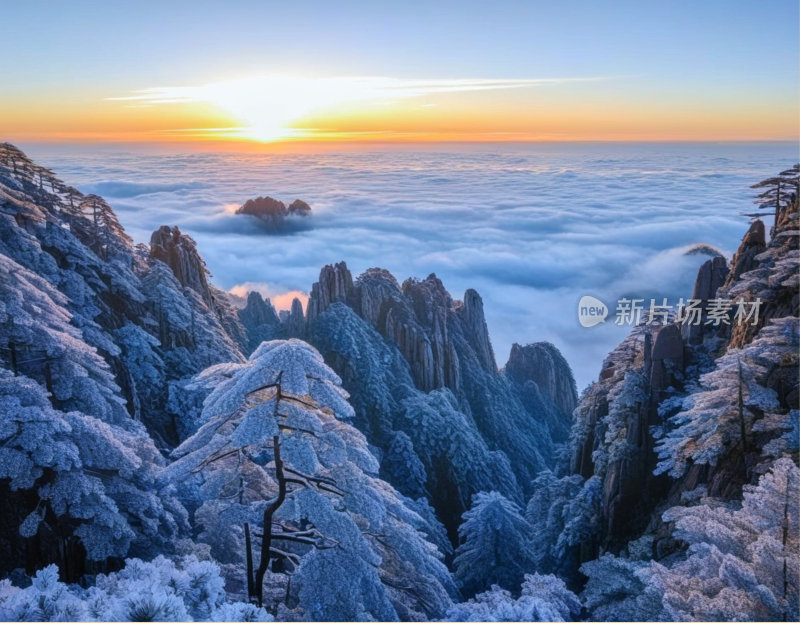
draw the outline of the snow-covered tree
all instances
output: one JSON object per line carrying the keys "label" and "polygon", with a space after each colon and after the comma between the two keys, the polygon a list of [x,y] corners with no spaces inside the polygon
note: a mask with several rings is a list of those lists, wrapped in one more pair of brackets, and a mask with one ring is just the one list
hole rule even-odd
{"label": "snow-covered tree", "polygon": [[780,405],[775,391],[765,386],[764,380],[770,368],[787,356],[794,356],[798,347],[798,322],[796,318],[788,317],[774,320],[769,326],[763,328],[752,342],[741,349],[731,349],[716,361],[715,369],[700,377],[700,390],[690,394],[682,401],[683,410],[672,416],[665,426],[657,446],[660,462],[655,473],[669,472],[673,476],[681,476],[691,463],[715,465],[722,455],[735,448],[745,452],[753,450],[752,429],[754,420],[777,411]]}
{"label": "snow-covered tree", "polygon": [[165,365],[159,351],[160,343],[156,338],[137,325],[129,323],[113,332],[114,337],[121,350],[120,354],[130,375],[131,386],[131,395],[135,403],[133,411],[134,417],[141,419],[142,412],[154,416],[158,408],[159,403],[163,402],[163,395],[167,390]]}
{"label": "snow-covered tree", "polygon": [[666,612],[662,603],[663,589],[652,581],[651,563],[629,558],[616,557],[609,554],[581,565],[581,572],[589,578],[581,595],[581,601],[589,613],[589,621],[667,621],[674,620]]}
{"label": "snow-covered tree", "polygon": [[798,608],[798,587],[800,568],[797,551],[800,546],[800,471],[792,459],[782,458],[774,462],[770,471],[762,476],[758,485],[745,485],[741,507],[707,498],[692,506],[672,508],[664,514],[664,520],[673,524],[673,536],[689,544],[685,555],[658,562],[635,561],[607,556],[583,565],[581,570],[590,578],[582,597],[594,620],[784,620],[797,620],[800,615]]}
{"label": "snow-covered tree", "polygon": [[469,417],[458,408],[457,399],[449,389],[440,389],[424,394],[420,392],[404,400],[401,424],[411,440],[417,453],[428,468],[428,479],[435,483],[444,482],[458,483],[458,503],[467,506],[471,495],[495,486],[507,497],[516,500],[520,498],[520,491],[507,457],[503,453],[489,450],[484,439],[469,423]]}
{"label": "snow-covered tree", "polygon": [[670,566],[653,565],[654,580],[663,585],[665,606],[673,617],[690,617],[696,620],[730,620],[746,613],[755,620],[797,620],[800,616],[798,608],[798,588],[800,565],[797,554],[800,543],[800,471],[790,458],[776,460],[769,472],[761,477],[758,485],[745,487],[741,509],[709,501],[695,506],[673,508],[664,515],[664,520],[674,522],[674,535],[690,544],[687,559]]}
{"label": "snow-covered tree", "polygon": [[85,231],[79,230],[73,223],[73,230],[80,239],[104,260],[108,260],[113,257],[120,254],[130,255],[132,246],[132,239],[125,232],[112,208],[107,204],[103,198],[96,195],[92,194],[82,197],[79,207],[80,212],[84,215],[86,220]]}
{"label": "snow-covered tree", "polygon": [[548,470],[539,475],[533,484],[534,492],[528,503],[526,511],[526,520],[533,530],[530,548],[536,570],[542,573],[554,573],[564,578],[574,578],[579,567],[577,552],[574,545],[581,542],[579,536],[589,531],[593,537],[599,518],[599,510],[596,506],[596,489],[593,484],[584,494],[584,479],[578,475],[565,476],[560,479]]}
{"label": "snow-covered tree", "polygon": [[427,475],[424,466],[414,450],[413,444],[407,434],[402,431],[396,431],[382,461],[382,470],[389,474],[389,480],[395,484],[399,490],[405,494],[416,498],[426,494],[425,486]]}
{"label": "snow-covered tree", "polygon": [[526,573],[534,569],[534,562],[530,544],[533,536],[531,527],[522,516],[517,506],[497,492],[477,493],[473,498],[472,507],[465,513],[459,531],[460,543],[454,560],[455,576],[466,594],[472,595],[490,588],[494,583],[508,590],[517,591]]}
{"label": "snow-covered tree", "polygon": [[67,299],[44,279],[31,272],[4,255],[0,254],[0,329],[2,334],[4,358],[13,373],[26,375],[39,381],[51,395],[54,405],[64,409],[77,409],[96,416],[106,421],[121,423],[128,419],[119,390],[106,363],[93,348],[87,345],[80,330],[71,324],[73,317],[66,308]]}
{"label": "snow-covered tree", "polygon": [[567,589],[563,581],[551,575],[542,575],[538,574],[525,575],[520,597],[514,600],[510,592],[494,584],[489,591],[478,594],[472,599],[456,605],[448,611],[446,621],[570,621],[580,612],[581,604],[577,597]]}
{"label": "snow-covered tree", "polygon": [[[296,599],[309,617],[315,620],[349,620],[363,617],[396,618],[400,611],[443,615],[455,590],[434,546],[422,539],[426,520],[405,505],[390,486],[376,478],[378,466],[362,435],[345,422],[354,416],[339,380],[314,349],[302,341],[262,343],[245,364],[220,364],[200,374],[195,386],[213,388],[204,405],[201,428],[175,451],[176,461],[165,471],[165,482],[193,481],[197,520],[214,553],[236,564],[247,558],[247,523],[251,539],[262,538],[262,557],[253,563],[259,575],[252,579],[257,597],[261,573],[273,582],[277,572],[291,572],[290,599]],[[230,549],[246,553],[231,556]]]}
{"label": "snow-covered tree", "polygon": [[632,421],[641,418],[641,410],[647,408],[648,392],[648,382],[644,375],[637,371],[632,370],[625,373],[623,380],[615,385],[608,393],[608,414],[602,418],[602,426],[605,431],[604,443],[599,445],[592,455],[595,474],[604,475],[608,465],[618,461],[635,460],[641,451],[638,445],[629,440],[627,433]]}
{"label": "snow-covered tree", "polygon": [[762,455],[766,458],[778,458],[795,455],[800,451],[800,410],[794,409],[787,414],[777,414],[773,413],[767,414],[753,425],[753,432],[770,435],[771,439],[762,447]]}
{"label": "snow-covered tree", "polygon": [[[13,376],[9,371],[0,369],[0,486],[8,488],[9,493],[30,491],[34,494],[27,515],[18,528],[23,537],[39,536],[58,545],[56,560],[71,569],[81,568],[81,552],[74,547],[79,543],[88,559],[101,561],[107,558],[124,556],[132,547],[145,555],[159,549],[167,550],[185,524],[184,510],[167,492],[158,496],[154,491],[154,476],[161,460],[151,441],[141,429],[126,430],[76,411],[66,413],[53,409],[42,387],[29,378]],[[40,555],[30,551],[31,559]]]}
{"label": "snow-covered tree", "polygon": [[775,216],[774,222],[776,227],[783,211],[800,195],[800,164],[783,171],[776,176],[765,179],[751,186],[752,189],[756,189],[760,191],[754,202],[762,209],[772,209]]}
{"label": "snow-covered tree", "polygon": [[573,498],[565,505],[563,513],[564,521],[564,527],[556,542],[555,547],[557,551],[567,553],[569,549],[582,545],[588,548],[594,546],[602,530],[602,509],[603,487],[602,482],[596,475],[587,480]]}

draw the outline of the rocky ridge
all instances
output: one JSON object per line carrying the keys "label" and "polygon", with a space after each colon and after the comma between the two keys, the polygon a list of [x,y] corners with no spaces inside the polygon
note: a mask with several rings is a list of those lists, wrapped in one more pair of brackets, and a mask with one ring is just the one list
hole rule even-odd
{"label": "rocky ridge", "polygon": [[[583,543],[578,554],[582,561],[591,560],[602,550],[620,552],[642,535],[651,541],[655,559],[671,555],[681,543],[672,537],[670,524],[662,522],[660,512],[691,497],[693,490],[728,501],[741,495],[743,485],[755,482],[763,471],[764,449],[774,437],[755,432],[768,429],[767,421],[787,420],[798,408],[798,362],[797,351],[798,283],[798,206],[796,198],[783,212],[768,242],[762,221],[753,222],[729,264],[720,256],[710,259],[699,268],[692,298],[702,300],[701,326],[689,326],[673,319],[667,323],[640,324],[604,361],[598,380],[583,393],[576,409],[570,442],[569,472],[586,480],[599,477],[601,484],[600,512],[603,521],[591,543]],[[731,443],[717,460],[691,462],[679,477],[671,477],[658,465],[668,456],[660,436],[669,435],[674,406],[701,390],[699,377],[713,371],[722,357],[737,353],[744,365],[756,367],[739,368],[739,386],[747,379],[743,408],[747,416],[742,422],[746,444]],[[734,323],[734,304],[726,322],[715,325],[707,319],[710,299],[752,302],[761,299],[758,323]],[[769,407],[778,415],[765,414],[757,399],[763,387],[774,393],[776,402]],[[765,358],[763,352],[775,354]]]}

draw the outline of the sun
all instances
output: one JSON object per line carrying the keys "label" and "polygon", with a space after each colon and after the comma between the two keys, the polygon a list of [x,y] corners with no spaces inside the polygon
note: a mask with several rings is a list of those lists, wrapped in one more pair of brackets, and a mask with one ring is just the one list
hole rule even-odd
{"label": "sun", "polygon": [[225,112],[236,127],[208,129],[218,136],[236,137],[262,142],[272,142],[296,138],[319,138],[319,131],[303,126],[302,121],[314,114],[346,110],[351,113],[365,111],[377,105],[391,105],[413,98],[424,99],[446,93],[460,93],[504,89],[514,89],[577,81],[596,80],[600,78],[490,79],[404,79],[384,77],[334,77],[318,78],[279,76],[262,76],[189,87],[163,87],[137,91],[133,95],[108,99],[152,105],[176,105],[193,102],[205,103]]}

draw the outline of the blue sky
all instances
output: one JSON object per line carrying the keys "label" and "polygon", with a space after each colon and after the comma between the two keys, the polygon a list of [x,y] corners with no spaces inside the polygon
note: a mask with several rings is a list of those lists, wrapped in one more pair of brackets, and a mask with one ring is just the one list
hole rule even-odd
{"label": "blue sky", "polygon": [[[609,78],[607,83],[570,91],[564,96],[604,102],[619,100],[644,109],[674,105],[685,111],[736,106],[739,114],[780,115],[783,123],[795,116],[789,136],[797,131],[799,42],[797,2],[431,2],[150,2],[28,2],[5,2],[2,28],[5,49],[20,51],[0,57],[0,111],[20,126],[33,123],[31,108],[40,109],[42,117],[59,102],[91,102],[145,88],[195,85],[274,73],[315,78],[331,76],[384,76],[403,79],[472,79]],[[526,93],[505,91],[495,97],[525,99]],[[475,107],[492,102],[476,96]],[[28,112],[16,118],[11,114],[23,108]]]}
{"label": "blue sky", "polygon": [[2,79],[14,78],[18,84],[62,84],[79,78],[91,82],[98,77],[123,86],[130,79],[154,80],[205,79],[216,73],[226,75],[233,63],[244,73],[273,65],[287,71],[324,74],[346,70],[369,75],[473,77],[552,77],[568,75],[646,74],[656,79],[712,81],[707,87],[732,79],[745,80],[752,84],[796,86],[798,63],[798,3],[786,1],[756,2],[437,2],[433,3],[331,2],[70,2],[68,11],[64,2],[7,2],[3,9],[3,39],[11,49],[24,49],[24,55],[4,56]]}

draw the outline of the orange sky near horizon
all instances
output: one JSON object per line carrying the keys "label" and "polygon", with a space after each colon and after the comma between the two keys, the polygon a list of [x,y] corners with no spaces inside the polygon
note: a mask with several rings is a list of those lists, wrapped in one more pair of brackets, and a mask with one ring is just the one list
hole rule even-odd
{"label": "orange sky near horizon", "polygon": [[[798,110],[790,100],[784,106],[756,93],[721,94],[719,98],[695,99],[677,94],[620,92],[614,86],[625,79],[578,79],[574,82],[506,87],[469,86],[451,92],[450,80],[418,88],[410,81],[374,88],[352,98],[350,89],[362,89],[361,79],[346,79],[333,90],[324,80],[300,80],[300,96],[280,95],[279,100],[266,90],[272,82],[224,82],[197,88],[188,95],[178,89],[114,94],[80,91],[55,96],[43,93],[0,99],[0,140],[31,142],[90,142],[207,143],[204,147],[235,144],[243,148],[279,148],[287,145],[337,143],[559,141],[711,141],[798,140]],[[318,105],[301,105],[302,96]]]}

